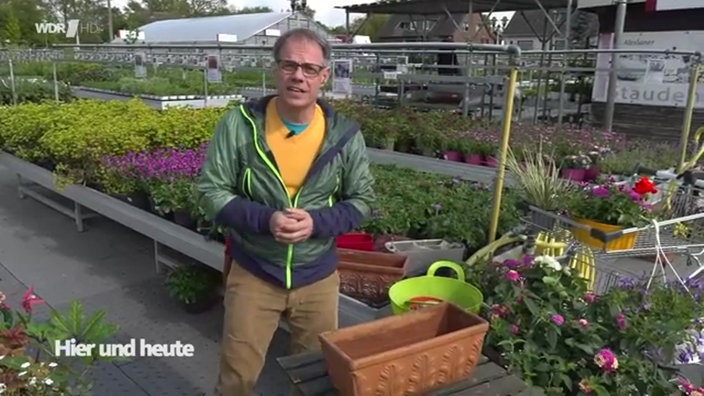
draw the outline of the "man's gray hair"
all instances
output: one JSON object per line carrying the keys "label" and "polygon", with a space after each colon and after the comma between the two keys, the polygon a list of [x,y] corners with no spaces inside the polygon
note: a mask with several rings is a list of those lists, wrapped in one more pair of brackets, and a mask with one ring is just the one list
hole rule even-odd
{"label": "man's gray hair", "polygon": [[280,56],[283,48],[287,41],[291,39],[304,39],[315,43],[320,46],[326,65],[331,59],[331,47],[327,40],[322,37],[316,32],[312,30],[304,28],[295,28],[297,29],[288,30],[279,37],[275,43],[273,48],[274,58],[277,62],[281,60]]}

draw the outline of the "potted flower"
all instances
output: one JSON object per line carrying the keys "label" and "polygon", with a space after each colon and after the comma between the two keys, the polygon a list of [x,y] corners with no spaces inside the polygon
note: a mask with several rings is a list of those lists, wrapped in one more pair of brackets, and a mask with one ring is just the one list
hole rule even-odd
{"label": "potted flower", "polygon": [[610,154],[611,150],[607,147],[599,147],[597,146],[591,151],[587,154],[590,160],[590,164],[585,171],[584,181],[591,182],[595,181],[599,176],[600,170],[598,165],[604,157]]}
{"label": "potted flower", "polygon": [[105,156],[102,160],[100,169],[98,171],[98,180],[105,192],[118,199],[144,210],[148,210],[149,206],[149,198],[144,188],[144,186],[135,168],[134,164],[137,160],[137,153],[131,152],[122,156]]}
{"label": "potted flower", "polygon": [[460,150],[463,154],[465,163],[473,165],[477,165],[482,166],[484,163],[484,156],[482,152],[482,148],[480,143],[477,138],[468,133],[467,133],[462,140],[460,146]]}
{"label": "potted flower", "polygon": [[184,265],[175,268],[170,271],[166,280],[166,285],[170,296],[178,300],[186,312],[193,313],[202,313],[214,306],[218,299],[218,288],[222,280],[221,276],[218,271],[199,265]]}
{"label": "potted flower", "polygon": [[480,138],[476,141],[476,145],[475,147],[477,154],[481,155],[484,159],[484,165],[488,167],[498,167],[498,159],[495,157],[498,151],[498,147],[497,138],[488,132],[486,132],[480,136]]}
{"label": "potted flower", "polygon": [[[548,212],[559,212],[565,209],[564,195],[576,191],[577,186],[569,180],[559,177],[555,164],[544,160],[544,154],[540,151],[532,151],[527,148],[522,151],[522,160],[519,159],[513,150],[508,151],[507,166],[512,178],[517,185],[518,193],[526,203]],[[547,229],[553,228],[554,218],[543,215],[535,211],[531,211],[532,222],[541,227]]]}
{"label": "potted flower", "polygon": [[197,224],[197,219],[194,214],[199,212],[196,206],[197,200],[194,191],[194,181],[190,179],[179,179],[179,180],[159,182],[153,182],[150,186],[151,197],[156,211],[163,215],[172,213],[174,222],[189,229],[195,229]]}
{"label": "potted flower", "polygon": [[577,154],[575,155],[569,155],[563,158],[560,166],[561,170],[560,174],[563,178],[579,182],[584,181],[586,176],[586,169],[590,166],[591,162],[589,155]]}
{"label": "potted flower", "polygon": [[[658,191],[650,180],[646,178],[642,178],[636,183],[634,188],[627,184],[619,184],[609,181],[595,187],[588,186],[567,197],[567,206],[570,216],[576,221],[592,229],[597,229],[609,234],[626,228],[646,225],[652,216],[653,210],[652,206],[648,201],[649,195]],[[605,244],[607,250],[624,250],[631,249],[635,243],[637,232],[629,232]],[[575,238],[593,247],[604,248],[604,242],[592,237],[590,231],[582,228],[575,228],[573,231]]]}

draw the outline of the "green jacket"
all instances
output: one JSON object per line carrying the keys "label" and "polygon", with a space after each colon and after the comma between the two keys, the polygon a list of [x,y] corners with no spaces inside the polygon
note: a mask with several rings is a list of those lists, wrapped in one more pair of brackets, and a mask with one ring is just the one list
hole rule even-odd
{"label": "green jacket", "polygon": [[[369,214],[375,199],[364,138],[355,122],[336,112],[325,102],[319,101],[326,119],[326,133],[321,151],[297,195],[291,200],[264,135],[265,108],[272,95],[240,106],[226,113],[219,122],[207,152],[197,187],[201,195],[201,205],[208,218],[231,229],[233,259],[239,264],[262,278],[288,288],[299,287],[327,277],[334,272],[337,264],[335,238],[358,227]],[[302,208],[310,213],[314,221],[313,235],[306,241],[293,245],[276,242],[269,230],[269,220],[275,211],[292,207]]]}

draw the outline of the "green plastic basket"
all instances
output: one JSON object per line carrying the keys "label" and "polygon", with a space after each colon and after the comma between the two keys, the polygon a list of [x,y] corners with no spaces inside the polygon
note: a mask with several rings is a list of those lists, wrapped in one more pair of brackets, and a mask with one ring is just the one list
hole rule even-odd
{"label": "green plastic basket", "polygon": [[[465,282],[465,273],[461,266],[453,262],[444,260],[433,263],[429,268],[426,276],[411,278],[399,281],[391,286],[389,290],[389,296],[394,314],[399,315],[411,310],[409,303],[411,299],[419,297],[429,297],[453,303],[477,315],[484,300],[482,292],[477,287]],[[456,273],[457,279],[435,276],[436,271],[442,268],[450,268]]]}

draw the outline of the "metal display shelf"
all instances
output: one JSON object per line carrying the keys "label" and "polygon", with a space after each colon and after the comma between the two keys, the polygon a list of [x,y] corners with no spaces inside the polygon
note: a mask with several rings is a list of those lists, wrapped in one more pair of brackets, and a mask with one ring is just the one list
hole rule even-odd
{"label": "metal display shelf", "polygon": [[[218,242],[206,240],[202,235],[98,191],[81,185],[68,185],[62,189],[56,187],[52,173],[44,168],[25,161],[5,152],[0,152],[0,163],[18,176],[18,193],[20,198],[28,196],[74,219],[79,232],[85,231],[83,220],[100,214],[154,240],[154,260],[156,271],[160,272],[164,265],[171,267],[179,265],[184,261],[184,257],[204,264],[221,271],[224,257],[224,246]],[[340,293],[339,314],[341,323],[357,323],[361,320],[369,320],[390,314],[390,308],[374,309]],[[74,210],[67,208],[64,204],[33,188],[28,188],[28,181],[73,202]],[[288,332],[288,327],[283,320],[279,326]],[[89,214],[82,213],[87,208],[94,212]]]}
{"label": "metal display shelf", "polygon": [[[174,223],[135,207],[103,193],[90,188],[79,185],[68,185],[60,189],[55,186],[54,178],[51,172],[41,167],[27,162],[7,153],[0,153],[0,163],[24,180],[31,181],[74,202],[74,212],[80,214],[83,208],[87,208],[115,221],[148,237],[155,241],[155,247],[160,244],[182,253],[195,260],[218,270],[222,271],[224,246],[220,243],[206,240],[203,236]],[[39,201],[55,209],[61,204],[53,200],[46,195],[42,195]],[[84,230],[83,221],[86,217],[78,215],[74,217],[78,231]],[[169,262],[159,257],[159,249],[155,250],[157,258],[155,264],[158,270],[160,265]],[[29,195],[21,184],[18,188],[19,195]],[[33,194],[33,198],[41,194]],[[68,212],[60,211],[68,216]]]}
{"label": "metal display shelf", "polygon": [[159,97],[154,95],[132,95],[113,91],[81,87],[74,87],[72,91],[74,95],[80,98],[90,99],[113,100],[127,101],[136,97],[140,99],[147,105],[158,110],[164,110],[171,107],[177,107],[186,106],[195,108],[216,107],[226,107],[231,101],[244,99],[241,95],[212,95],[208,96],[207,101],[203,96],[189,95],[176,95]]}
{"label": "metal display shelf", "polygon": [[[490,184],[494,182],[497,172],[497,168],[488,167],[473,165],[465,163],[432,158],[418,155],[402,153],[393,151],[370,148],[366,148],[371,162],[379,164],[394,165],[415,170],[435,173],[448,176],[458,177],[467,180],[481,183]],[[507,174],[505,185],[510,187],[515,183],[509,174]]]}

